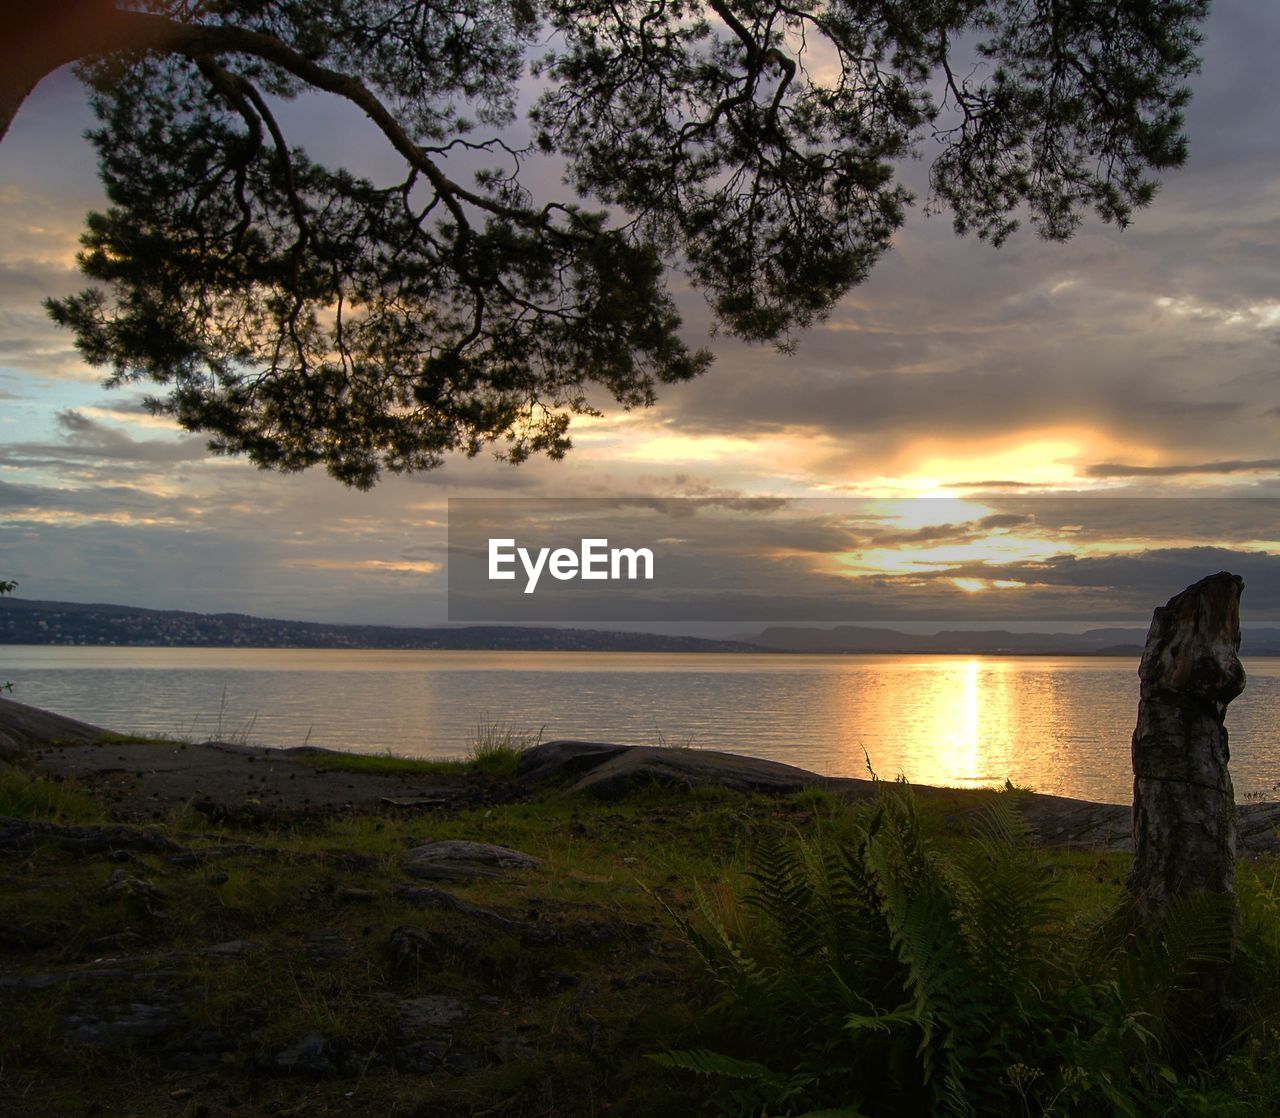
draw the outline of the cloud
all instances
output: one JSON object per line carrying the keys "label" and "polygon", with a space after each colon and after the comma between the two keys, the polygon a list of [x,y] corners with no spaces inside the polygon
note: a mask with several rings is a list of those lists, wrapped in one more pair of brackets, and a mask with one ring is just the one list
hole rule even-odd
{"label": "cloud", "polygon": [[[748,514],[767,515],[788,507],[792,502],[787,498],[773,498],[751,497],[740,493],[722,492],[714,495],[685,495],[673,497],[643,497],[589,498],[591,508],[610,507],[626,510],[649,510],[666,517],[682,519],[713,510],[724,510]],[[552,499],[554,509],[559,510],[564,507],[560,500]],[[529,508],[527,502],[522,508]]]}
{"label": "cloud", "polygon": [[199,520],[202,511],[189,495],[164,496],[147,487],[116,484],[95,484],[67,487],[13,483],[0,480],[0,520],[8,531],[18,524],[36,525],[45,524],[100,522],[139,525],[159,523],[193,525]]}
{"label": "cloud", "polygon": [[1118,463],[1101,463],[1088,466],[1084,471],[1087,476],[1103,478],[1155,476],[1176,476],[1202,474],[1228,474],[1280,471],[1280,458],[1253,460],[1231,460],[1192,464],[1174,464],[1158,466],[1146,466]]}
{"label": "cloud", "polygon": [[1004,512],[1031,516],[1038,536],[1077,548],[1195,541],[1223,545],[1249,545],[1259,541],[1276,541],[1280,550],[1280,499],[1260,496],[1201,496],[1131,497],[1107,495],[982,495],[981,503]]}
{"label": "cloud", "polygon": [[943,483],[943,488],[954,489],[993,490],[1016,489],[1044,489],[1048,483],[1032,482],[1008,479],[985,479],[981,480]]}
{"label": "cloud", "polygon": [[1021,513],[1001,513],[987,516],[965,523],[941,523],[904,531],[888,531],[871,533],[861,539],[860,547],[888,548],[909,547],[948,542],[960,542],[984,539],[996,531],[1027,526],[1034,523],[1034,516]]}
{"label": "cloud", "polygon": [[285,568],[358,573],[370,573],[433,574],[443,569],[443,564],[435,561],[416,559],[383,560],[375,559],[353,560],[322,558],[303,558],[291,559],[285,558],[280,565]]}
{"label": "cloud", "polygon": [[1076,425],[1152,454],[1152,460],[1269,459],[1280,397],[1276,346],[1280,315],[1274,279],[1280,264],[1280,154],[1256,140],[1275,129],[1275,98],[1259,97],[1258,88],[1280,92],[1266,46],[1280,31],[1278,10],[1239,3],[1217,6],[1207,25],[1206,60],[1189,112],[1190,165],[1168,173],[1161,195],[1124,233],[1089,221],[1072,243],[1042,244],[1022,233],[1000,251],[953,238],[946,223],[913,215],[867,283],[840,304],[825,325],[804,335],[794,358],[717,342],[718,366],[704,379],[665,393],[659,415],[672,433],[791,432],[844,445],[823,470],[875,472],[875,465],[927,438],[969,448],[1021,432]]}
{"label": "cloud", "polygon": [[805,621],[826,623],[911,621],[1112,621],[1149,619],[1152,609],[1203,576],[1225,568],[1245,577],[1245,618],[1256,621],[1280,619],[1280,554],[1215,548],[1156,549],[1125,556],[1089,557],[1058,555],[1039,561],[997,562],[976,560],[900,572],[839,575],[817,570],[801,556],[764,556],[746,553],[709,557],[682,539],[683,548],[659,549],[654,583],[612,584],[588,591],[582,583],[568,588],[542,584],[535,595],[526,595],[513,583],[509,594],[471,578],[463,558],[451,553],[451,615],[457,620],[558,623],[620,621]]}
{"label": "cloud", "polygon": [[302,620],[381,623],[415,625],[444,619],[443,588],[437,576],[371,570],[357,574],[351,571],[281,567],[279,543],[264,531],[243,538],[226,532],[191,532],[187,526],[156,524],[143,526],[98,521],[77,523],[7,525],[0,535],[0,572],[21,582],[21,596],[32,599],[122,603],[154,608],[220,612],[231,611]]}
{"label": "cloud", "polygon": [[[11,168],[20,166],[22,136],[12,145],[13,133],[4,140],[7,175],[0,179],[0,364],[39,376],[82,381],[99,379],[76,351],[70,333],[53,324],[43,307],[44,299],[78,290],[86,284],[76,270],[75,261],[85,211],[101,204],[101,190],[92,183],[64,186],[54,182],[13,181]],[[39,167],[38,159],[28,166]]]}
{"label": "cloud", "polygon": [[1017,583],[1026,587],[1021,595],[1005,595],[1006,603],[1022,597],[1019,606],[1048,617],[1043,611],[1055,607],[1065,611],[1057,616],[1074,616],[1081,603],[1096,617],[1109,615],[1114,618],[1141,615],[1203,577],[1225,569],[1242,576],[1246,586],[1243,609],[1252,620],[1280,618],[1280,553],[1213,547],[1148,549],[1129,555],[1094,556],[1060,555],[1035,563],[968,562],[921,572],[914,578],[921,583],[938,583],[960,578]]}
{"label": "cloud", "polygon": [[197,436],[173,439],[136,440],[124,430],[105,424],[74,409],[64,409],[56,414],[56,424],[64,436],[63,441],[55,443],[20,442],[0,444],[0,465],[19,467],[39,465],[43,468],[59,464],[92,462],[164,465],[202,460],[208,456],[205,438]]}

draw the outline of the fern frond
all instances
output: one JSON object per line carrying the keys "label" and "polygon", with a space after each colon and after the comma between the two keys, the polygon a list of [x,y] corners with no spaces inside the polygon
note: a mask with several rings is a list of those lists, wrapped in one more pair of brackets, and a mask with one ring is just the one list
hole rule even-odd
{"label": "fern frond", "polygon": [[864,1111],[851,1107],[840,1107],[832,1109],[825,1109],[818,1111],[806,1111],[797,1118],[867,1118]]}
{"label": "fern frond", "polygon": [[1174,900],[1155,929],[1140,929],[1131,935],[1123,950],[1117,976],[1117,994],[1123,1003],[1148,1015],[1160,1031],[1172,998],[1197,982],[1204,969],[1226,964],[1231,956],[1235,932],[1236,913],[1233,895],[1203,892]]}
{"label": "fern frond", "polygon": [[780,954],[787,959],[803,959],[816,949],[820,935],[819,924],[814,912],[814,887],[802,839],[786,845],[775,840],[766,840],[759,843],[748,876],[754,886],[744,899],[744,905],[765,917],[764,929]]}
{"label": "fern frond", "polygon": [[888,1033],[899,1026],[913,1026],[918,1024],[918,1017],[913,1007],[903,1007],[896,1010],[884,1013],[870,1015],[853,1013],[847,1016],[843,1024],[848,1031],[870,1030]]}
{"label": "fern frond", "polygon": [[1060,922],[1064,908],[1046,868],[1036,857],[1031,842],[1031,830],[1018,811],[1013,794],[1001,792],[979,819],[976,836],[958,863],[955,884],[962,925],[975,965],[989,988],[1001,994],[999,1000],[1010,1006],[1038,997],[1037,984],[1046,961],[1053,965],[1054,953],[1048,949],[1050,931]]}
{"label": "fern frond", "polygon": [[738,1059],[703,1048],[649,1054],[648,1058],[661,1066],[690,1072],[706,1077],[719,1077],[737,1080],[759,1081],[776,1088],[787,1087],[788,1079],[759,1062]]}

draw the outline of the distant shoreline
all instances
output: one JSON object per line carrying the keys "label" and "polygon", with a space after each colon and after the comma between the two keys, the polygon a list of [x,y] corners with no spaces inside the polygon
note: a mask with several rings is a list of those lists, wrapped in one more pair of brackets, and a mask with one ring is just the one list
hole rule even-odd
{"label": "distant shoreline", "polygon": [[[137,649],[150,648],[180,650],[222,649],[247,651],[348,652],[486,652],[542,655],[596,653],[615,655],[688,656],[781,656],[801,658],[841,657],[900,657],[933,656],[957,658],[1027,659],[1139,660],[1143,651],[1139,648],[1122,651],[1037,650],[945,649],[940,648],[900,649],[801,650],[759,647],[696,649],[581,647],[513,647],[478,645],[446,647],[400,647],[348,645],[264,644],[256,645],[237,643],[170,644],[155,642],[89,642],[31,641],[0,639],[0,648]],[[1245,660],[1280,658],[1280,649],[1242,653]]]}
{"label": "distant shoreline", "polygon": [[[488,652],[554,654],[605,653],[627,655],[681,655],[702,656],[717,655],[750,656],[824,657],[887,656],[897,657],[928,656],[1005,658],[1133,659],[1140,657],[1141,649],[1130,652],[1087,652],[1067,650],[1023,651],[935,649],[873,650],[800,650],[757,647],[752,648],[696,650],[684,649],[576,648],[572,647],[520,648],[489,646],[439,648],[426,647],[345,646],[278,644],[253,645],[234,643],[170,644],[154,642],[85,642],[79,643],[0,639],[0,648],[22,648],[29,647],[83,649],[130,649],[159,648],[181,650],[222,649],[253,651],[410,652]],[[1276,652],[1252,653],[1252,658],[1272,658],[1280,655]]]}
{"label": "distant shoreline", "polygon": [[[1139,658],[1147,629],[1112,625],[1079,632],[944,629],[931,634],[906,633],[892,628],[846,624],[823,627],[773,625],[728,639],[647,632],[555,626],[505,625],[415,627],[296,621],[233,613],[207,614],[178,610],[157,610],[111,604],[44,601],[7,597],[0,599],[0,645],[44,647],[221,648],[370,651],[469,651],[783,654],[788,655],[940,655],[953,656]],[[1280,656],[1280,628],[1246,629],[1243,653],[1250,657]]]}

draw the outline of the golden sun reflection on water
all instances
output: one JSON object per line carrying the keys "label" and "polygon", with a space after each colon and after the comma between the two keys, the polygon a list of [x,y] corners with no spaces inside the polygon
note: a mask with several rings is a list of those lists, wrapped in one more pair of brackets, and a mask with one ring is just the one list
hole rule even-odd
{"label": "golden sun reflection on water", "polygon": [[[948,660],[901,657],[874,665],[875,677],[871,686],[861,683],[856,704],[841,704],[858,724],[847,723],[854,750],[865,749],[877,774],[886,779],[904,774],[912,783],[957,786],[993,786],[1027,768],[1026,727],[1060,721],[1057,689],[1051,677],[1028,681],[1024,664],[973,657]],[[892,750],[896,771],[883,771],[876,764],[877,744],[859,736],[858,727],[897,727]],[[1057,766],[1053,753],[1046,751],[1035,760],[1039,781],[1052,785]]]}
{"label": "golden sun reflection on water", "polygon": [[956,719],[951,731],[951,746],[952,764],[961,772],[965,773],[964,779],[969,782],[978,776],[974,770],[980,767],[980,666],[977,660],[969,660],[963,667],[956,697]]}

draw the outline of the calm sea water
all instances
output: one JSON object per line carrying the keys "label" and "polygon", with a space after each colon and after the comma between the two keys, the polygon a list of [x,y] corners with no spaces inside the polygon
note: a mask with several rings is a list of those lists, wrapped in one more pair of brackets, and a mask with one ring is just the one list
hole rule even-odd
{"label": "calm sea water", "polygon": [[[881,776],[902,774],[915,783],[983,787],[1009,780],[1041,791],[1112,802],[1130,801],[1129,741],[1137,704],[1136,660],[1125,658],[1045,658],[926,656],[834,656],[193,649],[0,646],[0,678],[14,681],[14,698],[118,730],[284,746],[310,744],[363,752],[391,751],[426,757],[459,755],[484,721],[543,732],[544,739],[571,737],[639,744],[686,744],[772,758],[831,775],[866,775],[866,756]],[[1229,710],[1233,775],[1238,794],[1271,789],[1280,778],[1277,726],[1280,659],[1246,662],[1250,684]]]}

